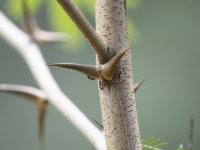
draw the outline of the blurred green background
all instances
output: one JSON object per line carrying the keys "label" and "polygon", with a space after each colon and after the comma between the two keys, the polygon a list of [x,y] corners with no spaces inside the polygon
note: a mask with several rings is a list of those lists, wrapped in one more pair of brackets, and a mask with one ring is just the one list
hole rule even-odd
{"label": "blurred green background", "polygon": [[[189,121],[191,116],[195,118],[194,149],[200,150],[200,132],[199,128],[200,124],[200,54],[200,21],[199,17],[200,11],[200,1],[196,0],[170,0],[166,1],[156,0],[129,0],[128,5],[129,27],[132,49],[133,73],[135,82],[142,78],[146,79],[144,83],[137,93],[136,96],[140,128],[142,139],[145,139],[153,135],[169,143],[166,149],[173,150],[181,143],[184,145],[184,149],[187,149],[189,136]],[[37,18],[40,25],[44,28],[59,31],[64,31],[70,34],[71,40],[66,44],[58,44],[42,45],[41,48],[45,58],[48,63],[59,62],[74,62],[88,64],[95,64],[95,55],[83,37],[61,10],[54,0],[32,1],[31,9]],[[10,150],[14,149],[19,150],[37,150],[38,146],[36,116],[36,111],[33,105],[19,97],[2,93],[0,93],[0,150]],[[101,121],[97,87],[96,81],[89,80],[84,76],[76,72],[55,68],[50,69],[61,88],[73,101],[91,120],[95,119]],[[62,150],[66,149],[77,150],[81,149],[88,150],[94,150],[93,146],[56,110],[51,105],[48,110],[45,133],[45,150]],[[8,83],[29,85],[37,87],[35,82],[26,65],[19,54],[1,38],[0,41],[0,83]],[[17,0],[0,0],[0,9],[19,26],[21,25],[20,9],[18,7]],[[94,1],[82,0],[83,1],[76,0],[76,2],[94,26]]]}

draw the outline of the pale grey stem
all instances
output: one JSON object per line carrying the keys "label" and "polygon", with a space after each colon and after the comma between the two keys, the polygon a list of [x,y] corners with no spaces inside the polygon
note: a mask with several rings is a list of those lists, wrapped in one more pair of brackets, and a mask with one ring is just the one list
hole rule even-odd
{"label": "pale grey stem", "polygon": [[[133,83],[130,49],[120,60],[118,64],[114,75],[111,82],[103,81],[99,82],[99,91],[102,114],[102,117],[104,129],[107,149],[112,150],[142,150],[140,136],[136,105],[135,96],[133,90]],[[96,0],[96,31],[101,38],[105,41],[110,49],[109,54],[111,56],[117,53],[122,49],[130,47],[128,36],[128,31],[126,11],[126,0]],[[99,62],[98,58],[96,62]]]}

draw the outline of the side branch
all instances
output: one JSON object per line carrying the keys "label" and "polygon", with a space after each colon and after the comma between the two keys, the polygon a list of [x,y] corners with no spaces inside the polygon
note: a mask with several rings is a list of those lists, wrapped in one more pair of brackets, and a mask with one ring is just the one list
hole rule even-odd
{"label": "side branch", "polygon": [[103,61],[107,61],[108,59],[107,52],[106,54],[107,48],[107,47],[103,40],[101,39],[89,22],[86,18],[76,6],[70,1],[72,0],[57,0],[62,7],[65,11],[70,17],[79,29],[87,39],[91,45],[94,49],[96,53],[99,58],[105,60]]}
{"label": "side branch", "polygon": [[27,0],[22,0],[22,3],[24,26],[26,32],[30,37],[31,39],[37,43],[41,44],[44,43],[61,42],[66,42],[68,40],[68,36],[66,34],[62,33],[46,31],[41,29],[38,24],[34,17],[31,14],[27,5]]}
{"label": "side branch", "polygon": [[9,43],[13,46],[18,53],[20,53],[27,64],[32,74],[42,90],[44,91],[50,104],[51,104],[67,118],[88,140],[94,145],[96,149],[100,150],[104,150],[106,149],[104,136],[103,135],[94,125],[73,103],[60,89],[59,87],[53,78],[46,65],[46,63],[42,55],[38,46],[32,41],[31,41],[29,37],[6,18],[4,14],[0,11],[0,36],[1,36]]}

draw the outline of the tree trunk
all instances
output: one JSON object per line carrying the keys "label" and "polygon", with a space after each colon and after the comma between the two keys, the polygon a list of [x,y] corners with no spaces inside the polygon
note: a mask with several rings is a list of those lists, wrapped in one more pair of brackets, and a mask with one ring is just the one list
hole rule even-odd
{"label": "tree trunk", "polygon": [[[133,87],[133,81],[132,76],[130,50],[122,58],[119,63],[112,81],[99,81],[99,91],[103,122],[104,129],[106,140],[107,150],[142,150],[141,145],[137,114],[136,106]],[[117,52],[130,47],[128,36],[127,20],[126,11],[126,0],[96,0],[96,30],[99,35],[108,46],[108,55],[111,59]],[[97,63],[105,63],[97,58]]]}

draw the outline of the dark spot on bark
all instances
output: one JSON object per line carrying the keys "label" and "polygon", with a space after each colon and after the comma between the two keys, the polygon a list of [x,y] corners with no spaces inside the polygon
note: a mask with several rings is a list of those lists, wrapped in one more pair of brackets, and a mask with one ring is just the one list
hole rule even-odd
{"label": "dark spot on bark", "polygon": [[86,76],[89,78],[87,79],[94,80],[95,80],[95,78],[90,76]]}
{"label": "dark spot on bark", "polygon": [[99,81],[99,87],[101,91],[103,88],[102,81]]}
{"label": "dark spot on bark", "polygon": [[126,4],[126,0],[124,0],[124,7],[125,13],[127,16],[127,11]]}
{"label": "dark spot on bark", "polygon": [[122,78],[123,73],[120,69],[118,72],[118,77],[121,82]]}

